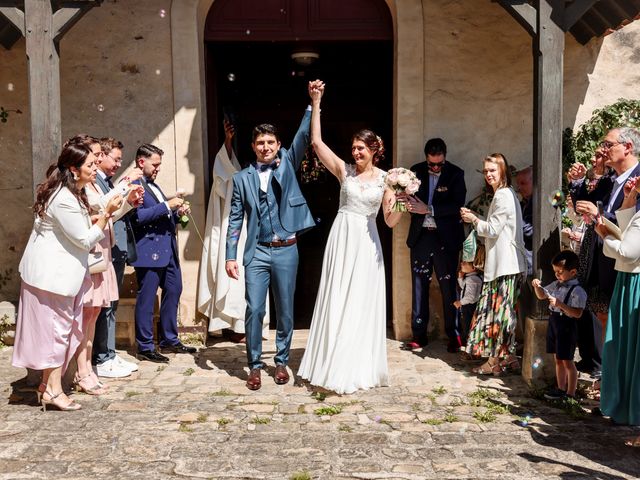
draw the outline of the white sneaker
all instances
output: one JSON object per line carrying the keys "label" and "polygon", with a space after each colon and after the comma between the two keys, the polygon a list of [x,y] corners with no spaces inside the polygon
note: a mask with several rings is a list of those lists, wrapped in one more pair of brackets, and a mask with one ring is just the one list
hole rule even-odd
{"label": "white sneaker", "polygon": [[112,378],[119,378],[126,377],[131,375],[131,370],[119,365],[114,358],[96,366],[96,372],[99,377]]}
{"label": "white sneaker", "polygon": [[132,372],[138,371],[138,364],[136,363],[124,360],[123,358],[116,354],[115,358],[114,359],[117,365],[129,370]]}

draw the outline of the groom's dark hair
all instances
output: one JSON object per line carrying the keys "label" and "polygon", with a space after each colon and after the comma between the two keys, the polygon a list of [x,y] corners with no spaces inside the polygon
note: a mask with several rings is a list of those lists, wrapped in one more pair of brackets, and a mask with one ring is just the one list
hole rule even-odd
{"label": "groom's dark hair", "polygon": [[258,125],[254,127],[252,134],[252,143],[255,143],[256,138],[260,135],[268,134],[275,136],[276,140],[280,141],[279,135],[277,130],[275,126],[267,123],[263,123]]}

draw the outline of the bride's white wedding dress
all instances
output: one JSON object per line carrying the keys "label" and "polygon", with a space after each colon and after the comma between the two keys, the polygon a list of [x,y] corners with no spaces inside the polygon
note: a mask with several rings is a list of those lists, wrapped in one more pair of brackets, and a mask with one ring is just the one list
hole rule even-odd
{"label": "bride's white wedding dress", "polygon": [[313,384],[340,393],[351,393],[357,390],[388,385],[388,372],[386,350],[386,298],[384,265],[382,251],[376,224],[376,216],[383,198],[385,172],[379,171],[377,178],[370,182],[361,182],[356,176],[354,165],[346,165],[346,176],[341,180],[340,206],[329,235],[324,255],[321,278],[307,344],[298,374]]}

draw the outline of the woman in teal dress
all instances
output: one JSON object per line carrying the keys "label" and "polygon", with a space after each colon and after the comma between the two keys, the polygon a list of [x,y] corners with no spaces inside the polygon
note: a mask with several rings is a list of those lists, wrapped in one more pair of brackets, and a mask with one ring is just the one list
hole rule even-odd
{"label": "woman in teal dress", "polygon": [[[636,202],[637,198],[636,183],[640,187],[640,176],[629,180],[624,188],[625,197],[620,209],[615,213],[622,233],[621,239],[616,238],[602,222],[596,226],[596,231],[604,240],[603,250],[606,255],[616,260],[617,277],[609,308],[609,320],[607,324],[602,359],[601,412],[619,424],[640,425],[640,230],[640,212],[636,213]],[[637,439],[631,442],[636,443]]]}

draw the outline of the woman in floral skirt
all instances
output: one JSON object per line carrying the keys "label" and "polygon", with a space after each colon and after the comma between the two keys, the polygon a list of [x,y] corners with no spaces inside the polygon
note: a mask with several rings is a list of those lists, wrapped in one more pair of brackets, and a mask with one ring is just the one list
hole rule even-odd
{"label": "woman in floral skirt", "polygon": [[483,375],[490,374],[498,375],[504,370],[521,368],[515,354],[515,332],[517,317],[515,306],[518,298],[521,275],[526,271],[521,211],[517,196],[512,188],[508,164],[503,154],[495,153],[485,157],[483,171],[487,185],[493,190],[494,194],[486,220],[480,220],[473,212],[466,208],[461,209],[462,220],[467,223],[471,223],[479,236],[484,238],[486,254],[484,280],[482,291],[471,326],[466,349],[468,354],[478,357],[488,357],[487,361],[479,367],[473,369],[474,373]]}

